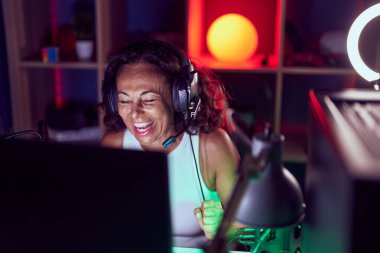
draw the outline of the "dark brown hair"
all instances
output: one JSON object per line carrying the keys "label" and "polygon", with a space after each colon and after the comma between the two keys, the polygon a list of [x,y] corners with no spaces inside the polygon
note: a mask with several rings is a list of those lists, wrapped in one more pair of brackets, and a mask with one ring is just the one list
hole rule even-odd
{"label": "dark brown hair", "polygon": [[[172,89],[174,79],[181,74],[182,61],[182,57],[187,57],[183,51],[164,41],[152,40],[145,40],[132,43],[118,51],[110,60],[106,68],[103,85],[109,85],[116,89],[116,81],[124,65],[139,63],[147,63],[156,67],[158,71],[165,76]],[[223,127],[223,118],[225,110],[228,104],[229,96],[225,89],[223,84],[214,72],[206,68],[202,68],[193,64],[194,68],[198,73],[198,95],[201,100],[200,110],[187,131],[192,134],[198,133],[200,131],[208,133],[219,127]],[[108,129],[113,131],[126,128],[120,117],[106,114],[104,118],[105,125]],[[177,130],[183,128],[185,124],[182,112],[175,112],[175,127]],[[103,103],[107,105],[107,94],[103,94],[106,89],[102,89]]]}

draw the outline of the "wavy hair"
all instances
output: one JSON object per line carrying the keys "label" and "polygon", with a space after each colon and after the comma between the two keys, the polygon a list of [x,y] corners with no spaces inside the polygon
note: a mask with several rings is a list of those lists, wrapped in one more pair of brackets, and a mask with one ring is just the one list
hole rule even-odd
{"label": "wavy hair", "polygon": [[[167,81],[172,89],[175,78],[181,75],[182,58],[188,56],[182,51],[173,45],[163,41],[157,40],[145,40],[134,42],[119,50],[108,62],[104,77],[103,85],[111,85],[116,90],[116,81],[126,65],[140,63],[147,63],[153,65],[161,73],[165,76]],[[202,68],[192,63],[195,69],[198,73],[198,95],[201,100],[200,109],[196,118],[192,121],[190,127],[186,130],[190,134],[197,134],[199,131],[207,133],[211,132],[219,127],[224,127],[224,114],[227,107],[230,97],[223,84],[214,72],[206,68]],[[104,118],[105,126],[110,130],[119,130],[126,127],[119,116],[111,116],[106,114]],[[185,121],[182,112],[175,112],[174,118],[175,120],[175,128],[177,131],[185,126]],[[107,103],[107,96],[102,88],[103,105]]]}

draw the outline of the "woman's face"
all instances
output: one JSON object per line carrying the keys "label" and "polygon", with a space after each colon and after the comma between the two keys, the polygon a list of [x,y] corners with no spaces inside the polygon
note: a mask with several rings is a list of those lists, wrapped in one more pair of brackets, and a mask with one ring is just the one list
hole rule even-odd
{"label": "woman's face", "polygon": [[138,63],[125,66],[121,71],[117,79],[118,101],[118,110],[120,115],[127,127],[140,143],[145,150],[164,150],[162,143],[165,139],[175,134],[174,127],[174,112],[172,108],[172,102],[170,88],[164,75],[159,72],[154,66],[146,63]]}

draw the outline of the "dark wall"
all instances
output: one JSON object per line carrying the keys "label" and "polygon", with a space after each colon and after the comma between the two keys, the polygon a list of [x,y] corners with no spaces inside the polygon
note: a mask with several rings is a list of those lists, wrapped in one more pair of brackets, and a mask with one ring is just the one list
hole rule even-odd
{"label": "dark wall", "polygon": [[11,112],[10,93],[9,80],[8,71],[7,52],[6,48],[5,33],[3,18],[3,13],[2,6],[0,3],[0,135],[4,135],[4,131],[10,128],[12,124]]}

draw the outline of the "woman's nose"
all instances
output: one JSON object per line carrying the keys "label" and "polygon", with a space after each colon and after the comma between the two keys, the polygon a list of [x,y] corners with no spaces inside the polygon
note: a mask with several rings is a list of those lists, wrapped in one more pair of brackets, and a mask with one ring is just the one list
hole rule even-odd
{"label": "woman's nose", "polygon": [[135,117],[139,116],[144,113],[143,106],[141,102],[142,101],[137,101],[132,104],[132,116]]}

